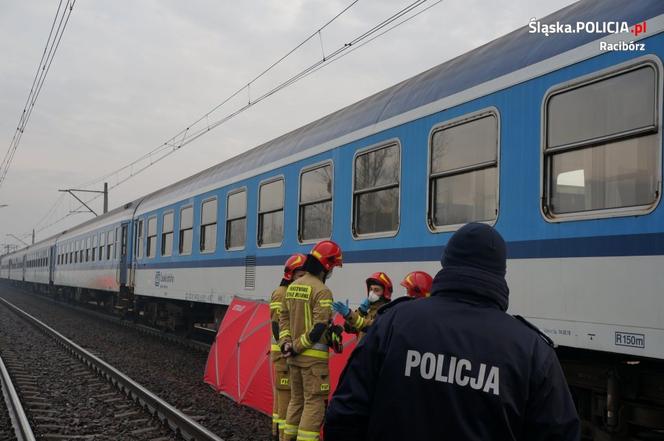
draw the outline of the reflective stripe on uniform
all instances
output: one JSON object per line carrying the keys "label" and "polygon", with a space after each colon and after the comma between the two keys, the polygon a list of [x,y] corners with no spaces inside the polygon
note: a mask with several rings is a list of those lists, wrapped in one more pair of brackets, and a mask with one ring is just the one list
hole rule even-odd
{"label": "reflective stripe on uniform", "polygon": [[270,305],[270,309],[281,309],[283,305],[282,302],[271,302]]}
{"label": "reflective stripe on uniform", "polygon": [[364,318],[358,314],[356,320],[355,319],[355,324],[354,326],[359,329],[361,329],[361,328],[364,323]]}
{"label": "reflective stripe on uniform", "polygon": [[284,434],[287,435],[296,435],[298,431],[298,426],[289,424],[285,423],[287,424],[284,424]]}
{"label": "reflective stripe on uniform", "polygon": [[281,352],[281,349],[279,345],[277,344],[271,344],[271,351],[274,352]]}
{"label": "reflective stripe on uniform", "polygon": [[319,301],[320,306],[324,308],[332,308],[333,300],[324,299]]}
{"label": "reflective stripe on uniform", "polygon": [[291,336],[291,334],[289,330],[284,330],[279,333],[279,338],[281,339],[285,337]]}
{"label": "reflective stripe on uniform", "polygon": [[313,346],[313,344],[309,339],[307,335],[308,334],[303,334],[300,338],[300,342],[304,348],[309,348]]}
{"label": "reflective stripe on uniform", "polygon": [[324,351],[319,349],[308,349],[297,355],[299,355],[313,357],[313,358],[328,359],[329,357],[329,351],[327,350]]}
{"label": "reflective stripe on uniform", "polygon": [[297,440],[303,440],[301,441],[310,440],[319,440],[319,432],[307,431],[300,429],[299,429],[297,433]]}

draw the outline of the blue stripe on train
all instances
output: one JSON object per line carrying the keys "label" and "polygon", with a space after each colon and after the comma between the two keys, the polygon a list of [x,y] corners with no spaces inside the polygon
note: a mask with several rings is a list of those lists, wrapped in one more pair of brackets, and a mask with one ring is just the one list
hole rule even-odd
{"label": "blue stripe on train", "polygon": [[[573,238],[508,242],[508,258],[513,259],[548,258],[592,257],[628,256],[664,255],[664,233],[613,236],[604,236],[585,238]],[[431,246],[414,248],[350,251],[344,252],[344,262],[350,263],[365,262],[410,262],[439,260],[444,246]],[[138,269],[197,268],[245,266],[245,258],[220,258],[216,259],[176,262],[165,262],[141,264],[136,265]],[[288,256],[288,254],[273,256],[256,256],[256,262],[257,266],[282,265]]]}

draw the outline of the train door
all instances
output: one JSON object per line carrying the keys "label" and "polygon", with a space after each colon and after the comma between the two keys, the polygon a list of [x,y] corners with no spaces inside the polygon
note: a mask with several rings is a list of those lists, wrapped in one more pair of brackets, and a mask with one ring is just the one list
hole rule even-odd
{"label": "train door", "polygon": [[10,280],[11,280],[11,275],[12,265],[12,260],[10,257],[8,264],[8,270],[7,279]]}
{"label": "train door", "polygon": [[127,268],[128,234],[128,222],[126,222],[121,224],[121,228],[119,236],[119,242],[118,244],[120,249],[119,268],[117,273],[117,281],[119,285],[127,285]]}
{"label": "train door", "polygon": [[27,265],[26,264],[27,258],[27,254],[25,254],[23,255],[22,264],[22,279],[23,283],[25,281],[26,269]]}

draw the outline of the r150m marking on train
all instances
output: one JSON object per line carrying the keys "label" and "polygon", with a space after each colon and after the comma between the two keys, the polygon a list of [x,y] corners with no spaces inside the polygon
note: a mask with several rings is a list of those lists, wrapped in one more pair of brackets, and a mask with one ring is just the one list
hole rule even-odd
{"label": "r150m marking on train", "polygon": [[645,334],[640,334],[621,332],[615,332],[615,345],[632,347],[644,349],[645,347]]}

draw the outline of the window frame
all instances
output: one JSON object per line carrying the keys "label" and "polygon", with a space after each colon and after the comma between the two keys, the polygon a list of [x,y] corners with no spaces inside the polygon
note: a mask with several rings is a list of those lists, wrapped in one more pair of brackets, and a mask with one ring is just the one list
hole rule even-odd
{"label": "window frame", "polygon": [[[199,224],[198,228],[199,232],[198,250],[199,254],[212,254],[216,253],[218,247],[219,233],[219,201],[217,195],[211,196],[201,200],[199,207]],[[217,204],[215,215],[215,225],[217,226],[216,231],[214,245],[214,249],[210,250],[202,250],[203,227],[211,224],[203,224],[203,205],[207,202],[214,201],[212,200],[216,200]],[[193,234],[192,236],[192,249],[193,247]],[[193,220],[195,221],[195,215]]]}
{"label": "window frame", "polygon": [[[169,257],[173,256],[174,248],[174,243],[175,219],[175,213],[173,209],[165,210],[161,215],[161,230],[159,234],[160,239],[159,244],[160,257]],[[171,246],[168,254],[164,254],[164,234],[169,234],[164,232],[164,220],[167,214],[172,214],[171,229],[170,233],[171,235]]]}
{"label": "window frame", "polygon": [[[330,239],[334,230],[334,187],[335,183],[334,174],[334,163],[333,159],[329,159],[313,164],[301,168],[298,177],[297,215],[297,239],[299,244],[314,244],[321,240]],[[331,208],[330,231],[330,237],[325,238],[302,240],[301,229],[302,224],[301,221],[301,208],[303,205],[301,202],[301,187],[302,175],[306,173],[328,165],[331,167],[332,185],[330,199]],[[305,203],[304,205],[311,205],[327,201],[327,199],[314,202]]]}
{"label": "window frame", "polygon": [[[193,204],[190,203],[185,205],[178,208],[178,239],[177,256],[190,256],[193,252],[193,246],[194,220],[194,214]],[[191,228],[187,228],[186,230],[191,230],[191,236],[192,238],[190,251],[185,253],[181,251],[182,247],[182,231],[184,231],[182,228],[182,211],[188,208],[192,209],[191,210]]]}
{"label": "window frame", "polygon": [[[286,234],[285,204],[286,202],[286,180],[284,174],[279,174],[263,180],[258,183],[256,199],[256,230],[255,239],[257,248],[274,248],[281,247],[284,241]],[[260,226],[261,228],[260,215],[263,214],[276,212],[280,210],[267,211],[263,213],[260,212],[260,191],[262,186],[278,181],[283,180],[282,205],[281,211],[283,212],[283,228],[281,241],[277,243],[261,244],[260,237]]]}
{"label": "window frame", "polygon": [[[555,223],[584,220],[612,218],[650,214],[657,208],[662,197],[662,158],[663,154],[662,141],[662,113],[659,108],[663,102],[663,70],[662,63],[657,56],[646,55],[613,66],[588,73],[551,86],[545,93],[541,103],[540,116],[541,120],[540,143],[540,200],[538,205],[541,217],[548,223]],[[550,184],[547,180],[551,175],[551,162],[547,158],[557,153],[574,151],[586,149],[617,141],[632,139],[650,134],[656,136],[657,155],[656,174],[657,187],[655,199],[651,204],[627,207],[607,208],[579,212],[561,213],[557,214],[550,211]],[[550,99],[556,95],[637,70],[646,67],[651,67],[655,73],[655,83],[657,88],[654,106],[654,114],[655,126],[629,130],[621,133],[602,136],[591,140],[579,141],[547,150],[548,118],[548,106]]]}
{"label": "window frame", "polygon": [[[227,192],[226,197],[225,215],[224,236],[224,247],[226,251],[237,251],[244,250],[247,244],[248,226],[248,190],[247,186],[241,186]],[[228,218],[228,212],[229,206],[228,202],[231,195],[235,194],[245,192],[245,216],[243,217],[245,220],[245,239],[243,247],[229,247],[228,238],[228,222],[240,219],[242,219],[242,217],[235,218],[231,219]]]}
{"label": "window frame", "polygon": [[[403,168],[402,145],[400,139],[396,137],[356,150],[353,156],[352,162],[351,179],[351,198],[350,202],[351,206],[350,227],[350,233],[353,240],[361,240],[396,237],[399,233],[402,224],[401,219],[403,176]],[[356,190],[356,183],[355,174],[357,157],[368,153],[393,146],[397,147],[399,154],[399,162],[398,203],[397,219],[398,223],[396,230],[383,232],[358,234],[355,230],[356,208],[355,200]],[[386,186],[376,187],[377,189],[387,189],[391,187]]]}
{"label": "window frame", "polygon": [[[431,182],[433,178],[431,167],[433,144],[433,137],[436,132],[484,118],[488,116],[492,116],[496,118],[497,129],[496,150],[496,207],[497,211],[494,219],[489,221],[477,221],[493,227],[498,221],[500,214],[500,185],[501,163],[501,120],[500,113],[497,107],[490,106],[458,116],[432,126],[427,139],[428,141],[426,185],[426,202],[427,206],[425,216],[425,222],[429,231],[434,234],[450,232],[456,231],[468,222],[448,225],[436,226],[433,222],[432,195]],[[473,171],[488,169],[489,162],[482,163],[468,166],[437,174],[437,177],[452,176],[456,176]]]}

